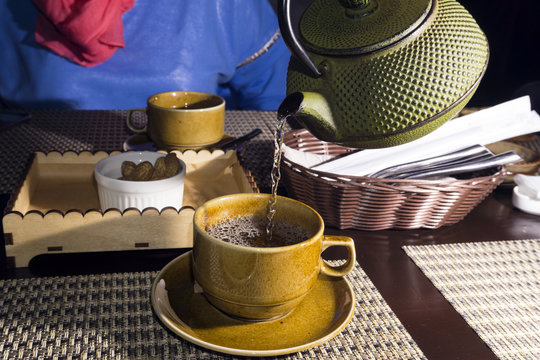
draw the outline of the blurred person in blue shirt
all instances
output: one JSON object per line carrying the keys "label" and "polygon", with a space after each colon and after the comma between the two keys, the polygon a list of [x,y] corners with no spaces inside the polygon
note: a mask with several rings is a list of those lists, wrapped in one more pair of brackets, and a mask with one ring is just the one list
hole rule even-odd
{"label": "blurred person in blue shirt", "polygon": [[[218,94],[226,99],[228,109],[276,110],[285,96],[287,67],[290,54],[280,36],[276,14],[267,0],[135,0],[125,0],[130,6],[117,17],[120,28],[119,37],[124,43],[103,62],[86,63],[64,56],[35,40],[50,35],[36,32],[38,20],[44,21],[50,31],[55,32],[55,26],[43,15],[60,16],[60,24],[68,18],[75,4],[80,8],[96,1],[111,7],[109,0],[20,0],[16,1],[0,0],[0,107],[32,109],[124,109],[142,107],[150,95],[164,91],[179,90],[201,91]],[[47,39],[53,47],[59,45],[58,38]],[[83,34],[93,32],[91,27],[80,30]],[[90,19],[99,25],[101,20],[90,15]],[[100,17],[111,13],[106,7]],[[68,47],[74,45],[65,41]]]}

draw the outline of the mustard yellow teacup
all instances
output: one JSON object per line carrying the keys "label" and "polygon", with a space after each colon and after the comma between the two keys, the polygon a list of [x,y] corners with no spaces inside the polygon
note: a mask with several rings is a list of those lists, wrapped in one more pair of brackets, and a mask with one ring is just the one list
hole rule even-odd
{"label": "mustard yellow teacup", "polygon": [[[265,220],[270,194],[245,194],[228,195],[210,200],[198,208],[194,216],[193,274],[209,302],[227,314],[244,319],[262,321],[284,316],[297,306],[315,283],[320,273],[336,277],[343,277],[355,267],[355,250],[354,241],[348,237],[324,235],[324,222],[318,213],[308,206],[295,200],[278,196],[274,221],[273,236],[269,244],[246,244],[247,233],[264,233],[261,224],[266,224]],[[347,248],[348,254],[346,262],[339,266],[330,266],[321,257],[321,253],[330,246],[343,246]],[[271,244],[276,235],[278,244]],[[227,233],[232,226],[232,233]]]}
{"label": "mustard yellow teacup", "polygon": [[[147,108],[134,109],[128,110],[127,121],[127,127],[135,133],[146,133],[155,144],[157,148],[166,150],[198,148],[209,146],[218,142],[223,138],[225,118],[225,100],[219,96],[207,93],[190,91],[172,91],[155,94],[147,98]],[[134,113],[139,111],[147,113],[147,124],[140,129],[134,125],[132,117]]]}

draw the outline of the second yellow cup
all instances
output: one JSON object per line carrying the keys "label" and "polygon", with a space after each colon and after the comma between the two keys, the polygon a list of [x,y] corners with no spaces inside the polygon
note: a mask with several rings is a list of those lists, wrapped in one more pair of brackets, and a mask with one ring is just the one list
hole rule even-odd
{"label": "second yellow cup", "polygon": [[[128,110],[127,125],[130,130],[137,133],[146,133],[159,149],[171,150],[178,149],[201,148],[217,143],[223,138],[225,118],[225,100],[219,96],[207,93],[190,91],[172,91],[155,94],[147,98],[147,107]],[[140,129],[133,124],[133,114],[139,111],[147,113],[147,124]]]}

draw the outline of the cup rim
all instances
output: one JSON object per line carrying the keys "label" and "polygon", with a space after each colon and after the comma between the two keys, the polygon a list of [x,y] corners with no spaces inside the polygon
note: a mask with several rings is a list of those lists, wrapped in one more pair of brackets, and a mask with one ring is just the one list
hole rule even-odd
{"label": "cup rim", "polygon": [[[225,99],[218,95],[211,93],[197,91],[183,90],[174,90],[170,91],[166,91],[157,93],[150,95],[147,99],[147,106],[157,109],[171,111],[194,112],[208,111],[213,109],[217,109],[225,106]],[[151,99],[154,97],[165,94],[169,94],[171,93],[189,93],[203,95],[207,95],[210,97],[214,97],[219,99],[220,103],[214,106],[197,109],[173,108],[165,107],[157,105],[151,102]]]}
{"label": "cup rim", "polygon": [[196,230],[202,232],[212,241],[220,244],[224,246],[247,252],[252,252],[275,253],[281,252],[285,249],[289,249],[311,245],[314,242],[321,238],[324,234],[325,226],[324,221],[318,212],[308,205],[297,200],[288,197],[277,195],[278,199],[282,199],[286,201],[291,201],[305,207],[316,215],[320,225],[317,231],[307,239],[303,241],[289,245],[273,247],[261,247],[240,245],[231,243],[215,237],[209,234],[203,229],[199,225],[196,220],[198,216],[203,210],[208,203],[222,201],[227,198],[232,198],[242,196],[249,196],[270,198],[272,194],[258,193],[239,193],[235,194],[231,194],[218,197],[209,200],[196,209],[193,219],[193,223]]}

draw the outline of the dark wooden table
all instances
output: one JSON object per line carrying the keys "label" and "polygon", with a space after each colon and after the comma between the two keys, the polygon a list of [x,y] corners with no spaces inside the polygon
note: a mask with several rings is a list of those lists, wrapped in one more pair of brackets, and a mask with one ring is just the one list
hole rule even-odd
{"label": "dark wooden table", "polygon": [[[497,359],[492,352],[404,252],[401,247],[405,245],[438,244],[463,242],[540,238],[540,222],[536,216],[526,214],[514,208],[511,203],[511,187],[501,186],[458,224],[437,229],[367,231],[328,229],[326,233],[346,235],[354,238],[357,249],[357,260],[392,309],[428,359]],[[108,272],[158,270],[187,249],[170,249],[107,253],[50,255],[33,261],[30,268],[8,269],[2,268],[0,276],[4,278]],[[271,144],[263,138],[248,144],[246,150],[270,156]],[[76,139],[82,143],[89,141],[99,142],[99,135],[105,131],[84,124],[92,130],[86,135],[88,139]],[[56,119],[36,127],[45,137],[46,131],[54,131],[60,120]],[[12,174],[0,173],[5,188],[11,186],[6,177],[20,175],[21,168]],[[128,134],[123,129],[123,123],[115,122],[116,139]],[[41,141],[24,151],[28,153],[38,150],[48,151]],[[78,124],[66,124],[57,132],[63,136]],[[7,202],[10,194],[7,192],[0,197],[2,209]],[[81,113],[65,115],[63,120],[80,117]],[[326,258],[335,258],[341,254],[337,252],[325,254]],[[90,119],[99,118],[95,113],[82,113]],[[124,113],[113,112],[108,115],[120,119]],[[112,143],[104,150],[113,150],[118,144],[108,139]],[[271,123],[264,131],[267,135],[272,133]],[[243,132],[251,126],[245,123],[245,127],[238,131]],[[114,126],[95,120],[102,126]],[[14,131],[28,131],[32,128],[22,128]],[[13,131],[10,136],[23,136]],[[260,164],[267,171],[268,163]],[[98,150],[100,145],[96,146],[87,150]],[[266,115],[266,122],[273,117]],[[254,112],[252,117],[261,115]],[[45,116],[38,112],[36,116]],[[248,166],[258,166],[254,163]],[[2,158],[7,159],[5,153]]]}
{"label": "dark wooden table", "polygon": [[427,229],[399,231],[392,230],[371,232],[330,230],[331,232],[349,235],[355,239],[357,250],[357,260],[387,302],[422,350],[429,359],[497,359],[494,354],[404,252],[401,247],[405,245],[438,244],[464,242],[489,241],[538,238],[540,234],[540,222],[537,216],[526,214],[514,208],[511,203],[511,188],[499,187],[462,221],[452,226],[431,230]]}

